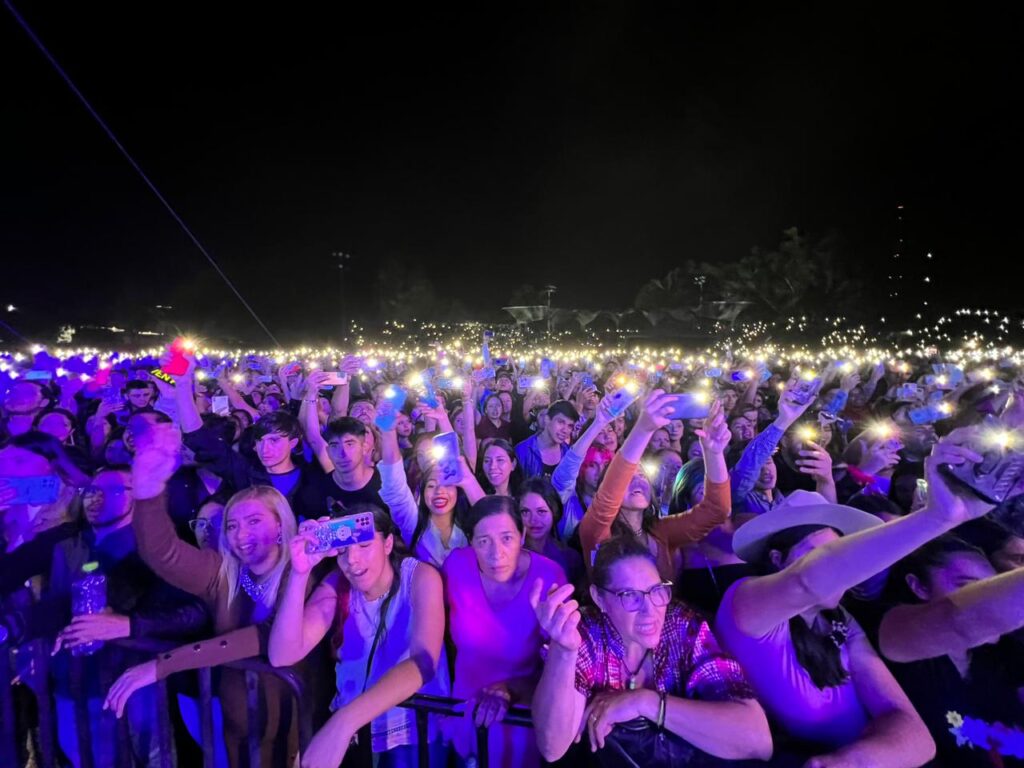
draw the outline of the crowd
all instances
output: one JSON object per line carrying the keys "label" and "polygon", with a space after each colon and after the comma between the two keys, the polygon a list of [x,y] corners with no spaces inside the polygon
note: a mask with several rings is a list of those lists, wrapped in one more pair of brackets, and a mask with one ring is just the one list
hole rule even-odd
{"label": "crowd", "polygon": [[[41,640],[54,655],[49,670],[63,764],[113,766],[109,723],[125,718],[135,766],[156,766],[166,757],[155,736],[156,682],[198,667],[215,667],[218,762],[235,768],[249,764],[248,734],[257,731],[261,766],[413,766],[419,754],[415,712],[399,705],[418,692],[461,700],[461,717],[429,717],[430,765],[475,765],[481,725],[492,765],[708,766],[747,765],[871,768],[1018,765],[1024,758],[1024,532],[1017,506],[1024,500],[1024,380],[1013,363],[952,365],[938,360],[710,360],[639,365],[627,356],[492,358],[485,341],[479,364],[350,355],[331,360],[205,355],[176,344],[161,358],[3,356],[0,428],[0,650],[17,666],[19,649]],[[299,755],[299,714],[281,677],[260,675],[258,723],[249,723],[245,673],[222,665],[254,657],[297,674],[315,734]],[[27,667],[18,671],[13,700],[22,760],[33,760],[36,714]],[[195,691],[173,685],[174,758],[184,765],[195,726]],[[84,612],[73,600],[84,572],[106,578],[106,608]],[[101,644],[100,669],[72,691],[68,660]],[[141,661],[115,652],[124,638],[170,641],[177,646]],[[80,754],[74,697],[87,697],[92,756]],[[516,704],[531,709],[532,729],[504,721]]]}

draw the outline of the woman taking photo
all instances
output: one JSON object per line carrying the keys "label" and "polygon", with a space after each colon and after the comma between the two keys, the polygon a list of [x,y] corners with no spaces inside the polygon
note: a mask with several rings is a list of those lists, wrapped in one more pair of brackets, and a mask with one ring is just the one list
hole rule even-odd
{"label": "woman taking photo", "polygon": [[[311,532],[319,524],[308,520],[290,543],[292,570],[280,601],[269,640],[269,658],[276,667],[299,663],[332,629],[342,641],[336,652],[337,693],[332,704],[333,715],[314,736],[301,760],[302,768],[337,768],[349,752],[348,765],[370,765],[369,753],[376,755],[378,767],[411,766],[417,764],[415,712],[396,706],[418,691],[446,697],[449,687],[447,664],[442,651],[445,622],[442,583],[436,570],[403,553],[392,518],[377,506],[355,505],[349,514],[369,513],[373,516],[374,535],[371,540],[321,554],[308,554],[305,547],[316,542]],[[306,598],[313,569],[327,557],[336,557],[337,565]],[[434,737],[431,744],[431,766],[443,768],[446,756],[442,742]],[[369,724],[369,743],[365,742],[366,730],[362,730],[358,746],[350,746],[354,736]]]}
{"label": "woman taking photo", "polygon": [[539,765],[540,758],[533,733],[527,728],[499,725],[512,704],[529,704],[541,669],[540,651],[544,638],[529,601],[529,585],[539,580],[545,587],[566,582],[565,575],[559,566],[541,555],[522,549],[523,525],[514,498],[488,495],[475,504],[468,515],[466,533],[472,545],[452,551],[442,570],[449,613],[449,632],[455,651],[454,698],[467,700],[465,721],[449,720],[446,724],[460,758],[464,761],[476,752],[475,725],[487,728],[491,764],[508,768]]}
{"label": "woman taking photo", "polygon": [[[166,484],[180,461],[180,433],[171,425],[137,420],[136,453],[132,469],[136,501],[132,523],[140,557],[156,574],[171,585],[204,599],[218,635],[230,634],[160,655],[155,662],[133,668],[113,685],[107,704],[119,711],[132,691],[174,672],[199,666],[213,666],[261,654],[259,634],[255,626],[272,618],[289,566],[289,544],[296,531],[296,521],[284,497],[270,486],[253,486],[230,497],[223,514],[223,527],[217,550],[197,548],[178,538],[167,510]],[[275,765],[293,759],[298,749],[297,719],[289,689],[280,679],[266,674],[261,677],[261,711],[265,719],[260,747],[263,765]],[[245,673],[225,668],[221,671],[219,693],[223,707],[228,758],[232,766],[245,764],[247,730]]]}

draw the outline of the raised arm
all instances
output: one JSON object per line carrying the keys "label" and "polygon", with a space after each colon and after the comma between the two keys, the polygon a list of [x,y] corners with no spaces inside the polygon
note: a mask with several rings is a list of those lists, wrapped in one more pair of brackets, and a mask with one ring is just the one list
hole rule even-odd
{"label": "raised arm", "polygon": [[174,396],[177,407],[179,423],[183,433],[190,433],[198,431],[203,425],[202,419],[195,401],[195,375],[196,361],[194,355],[188,353],[185,357],[188,363],[185,373],[180,376],[173,377],[175,381]]}
{"label": "raised arm", "polygon": [[705,426],[697,432],[702,446],[705,469],[705,492],[703,500],[690,511],[662,518],[654,523],[654,532],[665,540],[670,547],[676,548],[701,540],[713,530],[727,521],[731,512],[731,501],[728,471],[723,455],[730,441],[731,433],[726,425],[721,403],[717,401],[712,405],[704,422]]}
{"label": "raised arm", "polygon": [[135,435],[136,452],[132,465],[132,472],[135,503],[132,524],[140,557],[158,576],[173,586],[212,601],[218,589],[222,556],[211,549],[200,549],[179,539],[169,515],[166,485],[180,460],[180,434],[175,426],[167,424],[151,424],[139,419],[140,432]]}
{"label": "raised arm", "polygon": [[434,677],[442,648],[445,623],[441,579],[436,570],[426,564],[418,563],[413,576],[411,603],[412,623],[409,658],[395,665],[360,695],[336,711],[311,741],[303,757],[313,765],[337,765],[341,763],[353,736],[364,726],[408,698]]}
{"label": "raised arm", "polygon": [[929,484],[929,501],[924,508],[905,517],[828,543],[815,549],[794,563],[775,574],[746,580],[739,585],[734,596],[734,620],[741,631],[752,637],[762,637],[780,624],[819,605],[834,603],[849,589],[865,581],[909,554],[925,543],[962,523],[986,514],[992,507],[972,496],[967,497],[956,494],[938,468],[943,464],[977,463],[982,458],[962,445],[969,433],[961,428],[939,441],[926,461],[926,474]]}
{"label": "raised arm", "polygon": [[406,543],[411,542],[418,520],[418,506],[408,484],[394,426],[388,430],[381,430],[381,442],[382,456],[377,468],[381,477],[380,497],[388,508]]}
{"label": "raised arm", "polygon": [[890,660],[904,663],[946,655],[959,655],[979,646],[994,642],[1000,637],[1024,626],[1024,569],[1019,569],[970,584],[941,599],[926,604],[898,606],[887,612],[882,621],[879,633],[879,644],[882,654]]}
{"label": "raised arm", "polygon": [[462,390],[463,397],[462,401],[463,423],[462,448],[471,470],[475,472],[477,468],[479,449],[476,434],[476,410],[475,406],[476,400],[476,386],[471,377],[465,377]]}
{"label": "raised arm", "polygon": [[299,415],[299,419],[303,429],[304,437],[325,473],[333,472],[335,467],[329,455],[326,442],[322,437],[319,420],[317,404],[319,389],[327,375],[323,372],[315,371],[310,373],[306,380]]}
{"label": "raised arm", "polygon": [[531,587],[530,600],[543,632],[550,637],[549,651],[531,703],[535,734],[539,750],[546,761],[554,762],[564,755],[582,729],[587,701],[586,696],[575,686],[577,659],[581,644],[579,625],[581,617],[578,604],[572,597],[574,586],[569,584],[551,588],[550,594],[542,596],[543,582],[538,578]]}
{"label": "raised arm", "polygon": [[252,417],[253,421],[259,420],[260,414],[256,409],[249,405],[237,390],[228,376],[226,372],[218,379],[218,383],[222,390],[229,399],[230,404],[233,408],[247,412]]}
{"label": "raised arm", "polygon": [[306,545],[314,540],[308,533],[309,528],[317,526],[315,522],[306,521],[299,533],[290,541],[291,569],[278,602],[268,644],[268,659],[274,667],[289,666],[297,663],[308,655],[330,630],[337,615],[340,573],[335,569],[317,586],[307,601],[310,575],[314,567],[327,556],[336,556],[336,551],[316,555],[306,554]]}
{"label": "raised arm", "polygon": [[552,485],[564,503],[575,490],[576,483],[580,469],[588,451],[597,437],[612,419],[609,408],[610,396],[606,396],[601,400],[594,418],[589,426],[570,447],[557,466],[551,477]]}

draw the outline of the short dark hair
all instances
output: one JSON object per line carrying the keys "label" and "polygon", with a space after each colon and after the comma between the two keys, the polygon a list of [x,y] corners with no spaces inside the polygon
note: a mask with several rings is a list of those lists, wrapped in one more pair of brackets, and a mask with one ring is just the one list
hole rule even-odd
{"label": "short dark hair", "polygon": [[465,517],[465,534],[471,542],[475,529],[479,522],[488,517],[503,514],[507,514],[512,518],[519,533],[523,532],[524,528],[518,505],[513,497],[492,495],[483,497],[472,506]]}
{"label": "short dark hair", "polygon": [[628,558],[638,558],[646,560],[657,569],[657,562],[647,546],[641,542],[636,537],[627,534],[614,536],[600,544],[595,556],[592,574],[592,583],[599,588],[607,588],[611,582],[611,569],[617,563]]}
{"label": "short dark hair", "polygon": [[567,400],[558,400],[548,406],[547,413],[549,419],[553,419],[556,415],[563,415],[567,417],[574,423],[579,420],[579,414],[575,407]]}
{"label": "short dark hair", "polygon": [[291,439],[299,439],[301,435],[301,430],[298,420],[290,412],[279,410],[262,416],[253,427],[253,435],[255,442],[269,434],[281,434]]}
{"label": "short dark hair", "polygon": [[339,438],[345,435],[353,435],[357,437],[362,438],[366,436],[368,430],[366,425],[361,421],[349,416],[345,416],[330,421],[324,431],[323,436],[324,440],[329,441],[334,438]]}

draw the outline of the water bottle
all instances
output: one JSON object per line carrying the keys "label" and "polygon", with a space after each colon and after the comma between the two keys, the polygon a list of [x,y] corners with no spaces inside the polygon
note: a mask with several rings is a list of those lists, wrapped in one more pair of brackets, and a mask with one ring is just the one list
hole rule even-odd
{"label": "water bottle", "polygon": [[[82,565],[82,573],[72,584],[72,614],[76,616],[88,614],[97,614],[103,612],[107,605],[106,577],[99,571],[99,562],[89,562]],[[88,656],[97,652],[103,645],[103,641],[93,641],[75,646],[70,650],[73,656]]]}

